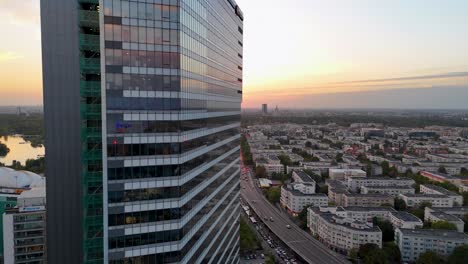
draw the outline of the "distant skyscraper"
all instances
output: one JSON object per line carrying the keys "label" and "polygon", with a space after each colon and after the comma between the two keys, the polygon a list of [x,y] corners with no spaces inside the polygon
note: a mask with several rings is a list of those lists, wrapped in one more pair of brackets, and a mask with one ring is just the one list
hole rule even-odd
{"label": "distant skyscraper", "polygon": [[267,113],[268,115],[268,108],[267,104],[262,104],[262,113],[266,115]]}
{"label": "distant skyscraper", "polygon": [[46,130],[46,144],[48,263],[209,263],[237,263],[239,246],[239,206],[240,106],[242,98],[243,40],[243,13],[233,0],[41,0],[44,95]]}

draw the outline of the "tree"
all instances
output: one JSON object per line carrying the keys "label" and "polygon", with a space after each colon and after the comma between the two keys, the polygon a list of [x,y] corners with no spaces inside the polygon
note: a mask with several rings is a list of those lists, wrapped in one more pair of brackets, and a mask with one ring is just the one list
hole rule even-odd
{"label": "tree", "polygon": [[259,178],[267,178],[267,172],[264,166],[257,166],[256,169],[256,177]]}
{"label": "tree", "polygon": [[307,229],[307,220],[308,210],[309,206],[305,206],[301,212],[300,212],[298,216],[298,220],[300,221],[300,227],[303,229]]}
{"label": "tree", "polygon": [[380,165],[381,165],[383,173],[384,176],[388,176],[388,175],[390,172],[390,166],[388,162],[387,161],[383,161]]}
{"label": "tree", "polygon": [[433,229],[450,230],[457,230],[457,228],[455,224],[445,221],[436,221],[431,224],[431,228]]}
{"label": "tree", "polygon": [[443,257],[432,251],[428,251],[426,252],[421,254],[418,259],[417,258],[416,264],[444,264],[445,262],[443,258]]}
{"label": "tree", "polygon": [[344,161],[343,159],[343,155],[342,153],[338,153],[335,158],[336,162],[341,163],[345,162]]}
{"label": "tree", "polygon": [[456,248],[454,250],[448,259],[448,263],[453,264],[463,264],[467,263],[468,255],[468,245],[464,245]]}
{"label": "tree", "polygon": [[279,202],[281,197],[281,192],[279,188],[275,188],[273,187],[267,190],[267,198],[271,203],[275,204]]}
{"label": "tree", "polygon": [[461,169],[460,175],[463,176],[468,176],[468,169],[464,167],[462,168]]}
{"label": "tree", "polygon": [[465,214],[463,218],[464,224],[464,232],[467,233],[468,233],[468,213],[466,214]]}
{"label": "tree", "polygon": [[5,144],[1,143],[0,144],[0,157],[3,157],[7,155],[10,151],[10,150]]}
{"label": "tree", "polygon": [[383,251],[375,244],[371,244],[367,243],[369,244],[365,244],[360,247],[358,253],[358,257],[362,260],[364,264],[386,264],[388,263],[386,259],[382,257],[383,253]]}
{"label": "tree", "polygon": [[464,206],[468,206],[468,192],[464,192],[462,193],[463,199],[463,204]]}
{"label": "tree", "polygon": [[399,211],[405,211],[407,208],[407,206],[404,200],[400,198],[396,197],[398,198],[395,198],[394,203],[394,208]]}
{"label": "tree", "polygon": [[444,166],[440,166],[438,170],[439,173],[442,173],[447,174],[447,171],[445,167]]}
{"label": "tree", "polygon": [[276,262],[274,257],[272,256],[274,255],[269,254],[266,256],[265,263],[266,264],[275,264]]}
{"label": "tree", "polygon": [[287,166],[291,166],[293,163],[288,155],[279,155],[278,157],[280,160],[281,164],[285,166],[285,167]]}
{"label": "tree", "polygon": [[387,242],[389,243],[384,243],[384,244],[382,249],[386,259],[390,262],[388,263],[397,264],[401,263],[401,253],[399,247],[393,242]]}
{"label": "tree", "polygon": [[260,241],[258,239],[255,233],[249,225],[245,222],[244,218],[240,218],[240,247],[242,251],[247,250],[256,250],[256,249],[261,247]]}
{"label": "tree", "polygon": [[308,140],[305,144],[306,147],[308,148],[312,148],[312,143],[309,141]]}
{"label": "tree", "polygon": [[373,220],[373,224],[378,226],[381,229],[382,233],[382,238],[383,242],[389,242],[394,241],[394,230],[393,226],[391,222],[384,219],[381,219],[377,217],[374,217]]}

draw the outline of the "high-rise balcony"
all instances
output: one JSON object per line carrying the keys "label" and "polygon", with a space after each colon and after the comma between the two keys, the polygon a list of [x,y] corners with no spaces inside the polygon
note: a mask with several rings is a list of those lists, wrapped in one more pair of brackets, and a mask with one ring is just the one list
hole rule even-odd
{"label": "high-rise balcony", "polygon": [[78,0],[79,3],[94,4],[99,4],[99,0]]}
{"label": "high-rise balcony", "polygon": [[95,28],[99,28],[99,13],[98,11],[80,10],[79,11],[79,22],[80,26],[87,27]]}
{"label": "high-rise balcony", "polygon": [[82,97],[100,97],[101,95],[101,82],[99,81],[81,81],[80,84],[80,92]]}
{"label": "high-rise balcony", "polygon": [[80,68],[83,73],[92,73],[99,74],[100,72],[100,58],[87,58],[81,57],[80,60]]}
{"label": "high-rise balcony", "polygon": [[100,50],[100,37],[99,35],[81,34],[79,36],[80,45],[80,49],[83,50],[85,50],[99,52]]}

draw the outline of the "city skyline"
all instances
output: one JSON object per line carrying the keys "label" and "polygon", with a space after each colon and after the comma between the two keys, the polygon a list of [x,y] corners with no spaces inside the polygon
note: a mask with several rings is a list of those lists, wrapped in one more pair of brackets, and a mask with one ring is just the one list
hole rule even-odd
{"label": "city skyline", "polygon": [[[359,98],[359,108],[374,107],[376,99],[388,96],[394,97],[405,92],[396,90],[410,90],[416,99],[412,103],[392,101],[393,108],[418,108],[425,104],[423,98],[435,98],[439,94],[431,90],[447,89],[443,101],[429,108],[467,108],[459,103],[460,94],[468,94],[468,53],[459,53],[468,43],[468,38],[462,26],[468,24],[468,18],[462,14],[468,4],[462,0],[439,1],[373,1],[365,0],[349,2],[341,1],[312,1],[296,0],[286,6],[277,0],[269,1],[262,0],[254,1],[238,0],[239,4],[247,14],[245,35],[244,108],[258,108],[264,103],[290,108],[328,108],[357,107],[344,98],[350,95],[354,98]],[[40,45],[39,0],[11,1],[1,0],[0,21],[2,35],[11,36],[0,45],[0,66],[2,70],[0,81],[0,105],[42,105],[42,85]]]}

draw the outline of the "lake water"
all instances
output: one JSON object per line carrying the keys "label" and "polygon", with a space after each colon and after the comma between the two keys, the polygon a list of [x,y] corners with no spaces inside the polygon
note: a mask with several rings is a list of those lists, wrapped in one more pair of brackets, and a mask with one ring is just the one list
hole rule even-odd
{"label": "lake water", "polygon": [[26,141],[22,138],[17,136],[9,136],[7,137],[0,137],[0,142],[6,145],[10,150],[6,157],[0,157],[0,163],[4,163],[6,165],[11,165],[14,160],[21,162],[24,166],[27,159],[36,159],[40,156],[43,156],[45,152],[44,147],[37,148],[33,148],[30,143]]}

